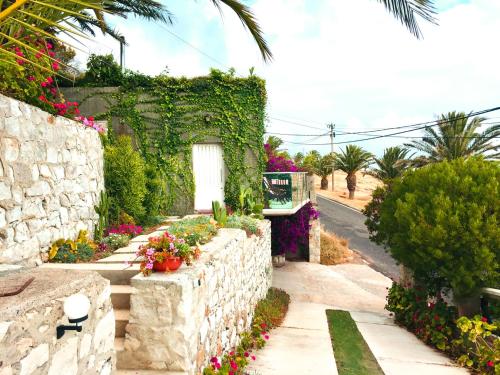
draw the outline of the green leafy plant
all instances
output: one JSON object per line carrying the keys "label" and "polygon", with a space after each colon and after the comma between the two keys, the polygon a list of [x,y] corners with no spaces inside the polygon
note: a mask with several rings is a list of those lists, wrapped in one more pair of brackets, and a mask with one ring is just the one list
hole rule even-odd
{"label": "green leafy plant", "polygon": [[237,215],[246,215],[260,219],[264,218],[262,213],[264,206],[256,197],[256,195],[251,187],[247,187],[241,186],[239,195],[238,200],[239,205],[237,211]]}
{"label": "green leafy plant", "polygon": [[49,262],[60,263],[70,263],[87,262],[91,260],[97,247],[93,242],[88,239],[87,233],[85,230],[81,230],[75,240],[63,239],[59,239],[52,244],[49,250]]}
{"label": "green leafy plant", "polygon": [[144,200],[147,191],[144,161],[139,153],[133,149],[131,137],[121,136],[112,144],[105,148],[104,161],[104,169],[105,185],[109,200],[109,219],[112,224],[118,224],[120,220],[120,214],[123,212],[133,217],[134,221],[139,221],[145,216]]}
{"label": "green leafy plant", "polygon": [[109,202],[108,197],[105,191],[101,191],[99,205],[95,205],[94,208],[95,211],[99,216],[98,220],[94,228],[94,238],[96,241],[100,241],[104,234],[105,229],[109,226]]}
{"label": "green leafy plant", "polygon": [[500,373],[500,337],[492,335],[498,328],[498,324],[491,324],[483,317],[477,315],[471,319],[466,317],[462,317],[457,320],[457,326],[460,330],[460,337],[453,342],[454,345],[466,352],[457,359],[461,365],[474,368],[484,374],[496,374]]}
{"label": "green leafy plant", "polygon": [[221,206],[220,202],[216,201],[212,201],[212,210],[214,218],[214,219],[218,224],[221,227],[225,227],[227,223],[228,218],[227,211],[225,207]]}
{"label": "green leafy plant", "polygon": [[373,239],[387,247],[395,259],[411,270],[418,284],[423,285],[432,290],[439,290],[444,287],[452,288],[456,299],[475,295],[481,287],[500,285],[500,252],[500,226],[498,222],[500,215],[500,165],[480,158],[469,158],[432,164],[417,170],[407,172],[402,179],[393,183],[377,213],[379,219],[372,222]]}

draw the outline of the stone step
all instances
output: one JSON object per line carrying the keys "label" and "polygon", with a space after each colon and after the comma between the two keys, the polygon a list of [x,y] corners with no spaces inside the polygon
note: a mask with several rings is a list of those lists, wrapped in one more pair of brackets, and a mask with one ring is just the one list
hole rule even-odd
{"label": "stone step", "polygon": [[151,237],[155,237],[163,235],[164,231],[165,230],[158,230],[151,233],[138,236],[135,237],[130,240],[130,243],[138,243],[136,242],[145,243],[149,241],[147,240]]}
{"label": "stone step", "polygon": [[127,246],[116,250],[115,252],[114,250],[114,254],[129,253],[135,254],[138,249],[143,243],[138,242],[136,243],[131,243]]}
{"label": "stone step", "polygon": [[109,280],[112,285],[130,285],[130,279],[140,272],[139,264],[134,264],[128,267],[123,263],[79,263],[75,264],[53,263],[46,263],[41,266],[42,268],[57,269],[82,270],[95,271],[105,278]]}
{"label": "stone step", "polygon": [[98,260],[97,263],[112,263],[125,264],[125,262],[136,263],[140,263],[140,257],[139,260],[135,254],[136,253],[116,253],[108,257]]}
{"label": "stone step", "polygon": [[130,309],[130,296],[133,292],[134,288],[129,285],[111,285],[111,298],[112,304],[114,309]]}
{"label": "stone step", "polygon": [[130,311],[127,309],[114,309],[115,319],[115,337],[125,337],[126,329],[126,327],[129,321]]}

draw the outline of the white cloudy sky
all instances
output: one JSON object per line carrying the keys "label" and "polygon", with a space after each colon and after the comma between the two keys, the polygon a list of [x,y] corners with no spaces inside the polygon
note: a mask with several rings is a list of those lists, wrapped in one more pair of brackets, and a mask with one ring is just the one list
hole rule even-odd
{"label": "white cloudy sky", "polygon": [[[168,2],[169,9],[176,15],[174,26],[161,26],[133,19],[113,21],[127,39],[126,60],[127,68],[150,74],[159,74],[167,65],[171,74],[191,76],[207,74],[211,66],[221,69],[234,66],[238,74],[247,75],[249,67],[255,67],[256,73],[266,79],[269,99],[268,108],[268,131],[279,133],[323,134],[329,121],[335,123],[339,130],[354,131],[410,124],[434,119],[437,114],[453,110],[468,111],[494,107],[500,104],[500,86],[498,38],[500,34],[500,0],[437,0],[439,26],[421,22],[424,40],[417,40],[374,0],[255,0],[250,3],[265,33],[274,55],[273,63],[264,64],[254,43],[237,18],[231,12],[224,12],[223,20],[208,0],[173,0]],[[113,53],[118,56],[118,44],[110,38],[100,36],[94,44],[88,44],[89,51],[97,53]],[[389,145],[403,143],[406,139],[385,138],[359,144],[378,155]],[[310,146],[287,143],[286,148],[292,152],[307,151],[314,148],[326,153],[330,146]],[[288,142],[308,142],[312,137],[281,136]],[[336,142],[349,141],[361,137],[337,135]],[[187,45],[168,33],[166,28],[193,45]],[[309,143],[328,143],[328,137],[321,137]],[[218,61],[211,60],[192,47],[197,47]],[[275,119],[283,119],[313,127],[308,128]],[[79,54],[80,61],[85,61],[85,54]],[[500,112],[494,112],[491,117],[500,117]]]}

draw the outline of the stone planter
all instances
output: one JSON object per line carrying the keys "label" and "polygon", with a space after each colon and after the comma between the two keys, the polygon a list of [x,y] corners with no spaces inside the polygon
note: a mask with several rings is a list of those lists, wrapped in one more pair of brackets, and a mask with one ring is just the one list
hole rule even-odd
{"label": "stone planter", "polygon": [[277,268],[283,267],[285,264],[286,258],[285,260],[285,255],[275,255],[277,256],[273,256],[272,259],[273,266]]}

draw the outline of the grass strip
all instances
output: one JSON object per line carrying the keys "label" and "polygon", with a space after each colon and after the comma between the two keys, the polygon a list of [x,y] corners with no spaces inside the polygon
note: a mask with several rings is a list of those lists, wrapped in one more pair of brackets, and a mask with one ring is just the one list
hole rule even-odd
{"label": "grass strip", "polygon": [[363,338],[349,312],[337,310],[326,310],[331,339],[338,371],[338,375],[383,375],[383,372],[368,346]]}

